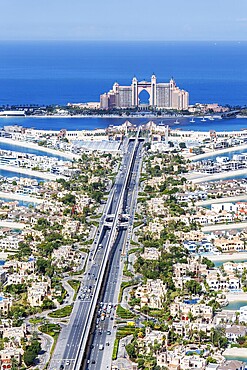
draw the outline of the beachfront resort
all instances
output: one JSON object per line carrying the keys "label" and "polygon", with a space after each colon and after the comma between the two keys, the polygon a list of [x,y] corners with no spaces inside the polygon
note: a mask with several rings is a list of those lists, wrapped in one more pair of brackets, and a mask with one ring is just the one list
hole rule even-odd
{"label": "beachfront resort", "polygon": [[[242,176],[235,178],[231,166],[222,166],[230,162],[246,162],[247,131],[218,133],[171,130],[166,126],[149,122],[139,128],[127,121],[121,125],[90,131],[57,131],[26,129],[19,126],[6,126],[1,132],[0,142],[11,145],[12,150],[1,150],[1,169],[32,174],[34,178],[7,176],[0,180],[0,228],[1,330],[0,365],[2,369],[30,367],[44,369],[49,362],[61,328],[68,323],[80,284],[91,258],[91,249],[109,192],[119,169],[127,137],[134,137],[138,129],[145,141],[145,148],[132,236],[124,260],[124,265],[119,297],[113,316],[116,333],[111,369],[182,369],[195,368],[208,370],[245,369],[247,334],[247,229],[246,166],[240,168]],[[217,177],[212,182],[207,171],[209,162],[220,170],[213,173]],[[107,307],[102,307],[101,318],[108,316]],[[236,157],[229,158],[231,151],[241,151]],[[25,153],[25,147],[34,150],[36,154]]]}

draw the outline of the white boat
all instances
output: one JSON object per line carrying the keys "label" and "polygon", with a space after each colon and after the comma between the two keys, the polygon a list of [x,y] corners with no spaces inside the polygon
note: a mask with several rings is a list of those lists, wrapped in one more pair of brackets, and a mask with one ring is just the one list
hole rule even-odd
{"label": "white boat", "polygon": [[200,121],[205,122],[206,121],[205,117],[202,117],[204,118]]}
{"label": "white boat", "polygon": [[211,115],[209,118],[209,120],[214,121],[214,119]]}
{"label": "white boat", "polygon": [[179,124],[180,122],[176,119],[177,120],[173,123],[175,124]]}
{"label": "white boat", "polygon": [[190,120],[191,123],[195,123],[195,121],[192,117],[192,120]]}

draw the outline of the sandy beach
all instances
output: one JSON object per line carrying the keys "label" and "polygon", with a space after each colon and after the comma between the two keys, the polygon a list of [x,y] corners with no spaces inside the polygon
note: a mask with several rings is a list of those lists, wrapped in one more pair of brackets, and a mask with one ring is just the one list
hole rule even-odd
{"label": "sandy beach", "polygon": [[0,137],[0,142],[12,145],[20,146],[23,147],[33,149],[58,156],[63,156],[61,157],[67,158],[71,160],[80,158],[80,156],[79,155],[68,152],[64,152],[49,148],[43,147],[45,146],[40,146],[37,144],[30,142],[22,141],[18,141],[7,138]]}
{"label": "sandy beach", "polygon": [[0,220],[0,227],[8,228],[13,229],[25,229],[23,228],[27,227],[27,225],[23,223],[7,221]]}
{"label": "sandy beach", "polygon": [[228,254],[213,255],[209,255],[206,257],[212,261],[228,261],[243,260],[247,260],[247,252],[235,252],[237,253]]}
{"label": "sandy beach", "polygon": [[247,144],[242,144],[244,145],[240,145],[228,148],[215,150],[205,153],[189,157],[186,158],[192,160],[190,161],[195,161],[203,159],[211,156],[220,155],[226,153],[237,151],[246,150],[247,148]]}
{"label": "sandy beach", "polygon": [[223,353],[223,356],[234,356],[246,358],[247,356],[247,349],[245,348],[240,348],[235,347],[231,348],[227,348]]}
{"label": "sandy beach", "polygon": [[0,260],[6,260],[9,254],[5,252],[0,252]]}
{"label": "sandy beach", "polygon": [[246,302],[246,306],[247,304],[247,293],[243,292],[244,293],[239,292],[237,293],[226,293],[226,297],[229,302],[235,302],[237,301],[242,302]]}
{"label": "sandy beach", "polygon": [[37,171],[24,168],[22,168],[15,166],[4,165],[0,165],[0,170],[2,170],[19,173],[25,175],[29,175],[38,178],[48,180],[56,180],[59,178],[65,178],[65,176],[52,174],[52,173]]}
{"label": "sandy beach", "polygon": [[207,232],[221,230],[241,229],[243,229],[247,228],[247,222],[241,222],[237,223],[221,224],[219,224],[213,225],[201,227],[203,228],[201,229],[203,232]]}
{"label": "sandy beach", "polygon": [[247,201],[247,195],[239,195],[241,196],[230,197],[226,197],[213,199],[209,199],[197,202],[196,203],[197,206],[204,206],[212,204],[223,203],[229,203],[234,202]]}
{"label": "sandy beach", "polygon": [[17,194],[9,192],[8,193],[0,191],[0,198],[6,199],[10,199],[24,201],[32,203],[35,203],[40,204],[44,202],[44,200],[39,198],[34,197],[27,195]]}
{"label": "sandy beach", "polygon": [[247,176],[247,168],[233,171],[222,172],[209,175],[204,173],[195,172],[191,172],[184,177],[188,178],[186,179],[193,182],[194,183],[198,183],[215,180],[218,180],[231,177],[234,178],[238,176],[243,176],[243,177]]}

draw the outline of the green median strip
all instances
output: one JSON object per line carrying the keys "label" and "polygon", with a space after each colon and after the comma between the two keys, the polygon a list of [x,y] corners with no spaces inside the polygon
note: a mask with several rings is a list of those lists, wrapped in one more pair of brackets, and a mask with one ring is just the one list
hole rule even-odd
{"label": "green median strip", "polygon": [[114,344],[114,346],[112,356],[112,360],[116,360],[117,358],[118,351],[119,345],[119,339],[115,339]]}

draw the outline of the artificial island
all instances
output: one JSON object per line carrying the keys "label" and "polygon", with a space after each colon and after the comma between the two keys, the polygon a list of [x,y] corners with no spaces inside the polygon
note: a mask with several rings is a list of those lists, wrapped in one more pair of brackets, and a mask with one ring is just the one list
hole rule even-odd
{"label": "artificial island", "polygon": [[[1,150],[1,169],[29,174],[36,178],[1,178],[0,184],[1,198],[13,199],[9,202],[1,201],[0,216],[1,235],[0,242],[2,266],[0,270],[1,284],[0,302],[2,329],[0,360],[2,368],[23,369],[27,367],[52,370],[107,369],[180,369],[196,368],[208,370],[244,369],[244,362],[237,356],[244,356],[247,339],[247,310],[246,193],[247,183],[245,178],[247,163],[246,148],[247,130],[226,132],[199,132],[174,129],[151,122],[137,126],[127,121],[120,125],[97,130],[37,130],[14,125],[5,126],[1,131],[0,142],[11,146],[11,150]],[[25,153],[25,147],[36,150],[37,154]],[[26,201],[28,207],[18,201]],[[237,170],[240,178],[235,178]]]}

